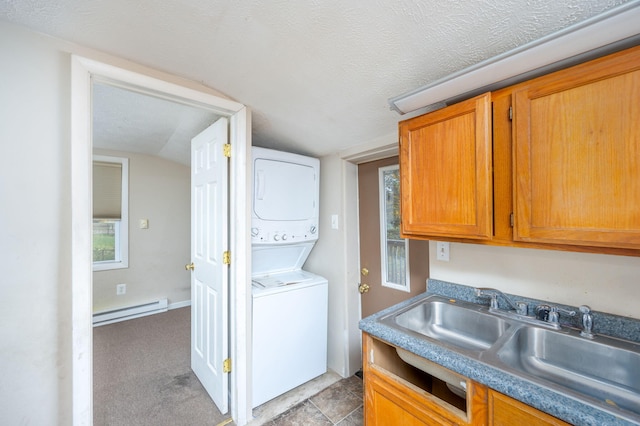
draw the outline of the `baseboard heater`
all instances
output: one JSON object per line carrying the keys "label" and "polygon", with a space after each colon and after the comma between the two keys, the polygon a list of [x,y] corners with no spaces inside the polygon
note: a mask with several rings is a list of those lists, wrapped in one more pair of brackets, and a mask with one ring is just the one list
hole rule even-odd
{"label": "baseboard heater", "polygon": [[165,312],[168,310],[168,299],[160,299],[160,300],[148,303],[101,312],[93,314],[93,325],[94,327],[141,317],[158,313]]}

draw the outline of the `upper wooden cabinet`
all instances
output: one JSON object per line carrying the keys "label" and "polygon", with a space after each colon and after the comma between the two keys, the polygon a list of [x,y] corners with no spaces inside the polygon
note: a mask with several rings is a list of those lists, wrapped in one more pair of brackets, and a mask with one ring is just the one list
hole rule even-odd
{"label": "upper wooden cabinet", "polygon": [[628,248],[640,248],[640,49],[616,55],[537,79],[514,91],[515,201],[516,216],[513,239],[523,241]]}
{"label": "upper wooden cabinet", "polygon": [[402,211],[402,233],[405,237],[426,236],[463,237],[473,239],[488,239],[492,235],[491,126],[491,95],[489,93],[423,116],[400,122],[401,207]]}
{"label": "upper wooden cabinet", "polygon": [[485,244],[546,248],[640,256],[640,46],[503,89],[400,123],[400,153],[402,228],[404,237],[474,242]]}

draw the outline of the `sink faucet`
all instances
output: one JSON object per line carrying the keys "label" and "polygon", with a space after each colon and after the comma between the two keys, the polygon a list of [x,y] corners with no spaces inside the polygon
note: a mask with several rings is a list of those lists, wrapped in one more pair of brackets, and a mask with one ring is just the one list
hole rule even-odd
{"label": "sink faucet", "polygon": [[498,296],[502,296],[502,297],[512,309],[516,311],[517,314],[526,316],[528,312],[527,305],[525,302],[518,302],[515,304],[503,293],[499,290],[491,288],[486,288],[483,287],[479,288],[475,288],[475,293],[477,297],[490,297],[490,309],[498,309],[499,307],[497,299]]}

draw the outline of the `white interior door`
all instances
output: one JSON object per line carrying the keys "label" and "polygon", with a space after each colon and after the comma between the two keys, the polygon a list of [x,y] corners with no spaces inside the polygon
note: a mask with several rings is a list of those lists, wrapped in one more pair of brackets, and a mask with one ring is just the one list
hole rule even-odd
{"label": "white interior door", "polygon": [[191,149],[191,256],[192,261],[191,288],[192,315],[191,320],[191,365],[192,369],[223,415],[228,411],[228,373],[224,372],[223,363],[228,357],[228,266],[223,261],[223,254],[228,248],[228,158],[224,156],[223,150],[228,138],[228,119],[222,118],[193,139]]}

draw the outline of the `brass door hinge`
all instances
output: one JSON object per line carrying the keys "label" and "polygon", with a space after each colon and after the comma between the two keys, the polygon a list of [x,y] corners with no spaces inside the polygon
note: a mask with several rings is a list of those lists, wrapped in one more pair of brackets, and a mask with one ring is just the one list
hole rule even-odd
{"label": "brass door hinge", "polygon": [[224,251],[223,254],[223,264],[226,265],[230,265],[231,261],[231,256],[230,251]]}
{"label": "brass door hinge", "polygon": [[229,143],[223,145],[223,153],[225,157],[230,158],[231,156],[231,144],[227,144]]}
{"label": "brass door hinge", "polygon": [[231,371],[231,360],[232,359],[228,358],[223,361],[223,373],[230,373]]}
{"label": "brass door hinge", "polygon": [[513,211],[510,215],[510,227],[514,228],[514,214]]}
{"label": "brass door hinge", "polygon": [[509,120],[513,120],[513,108],[511,105],[509,108]]}

